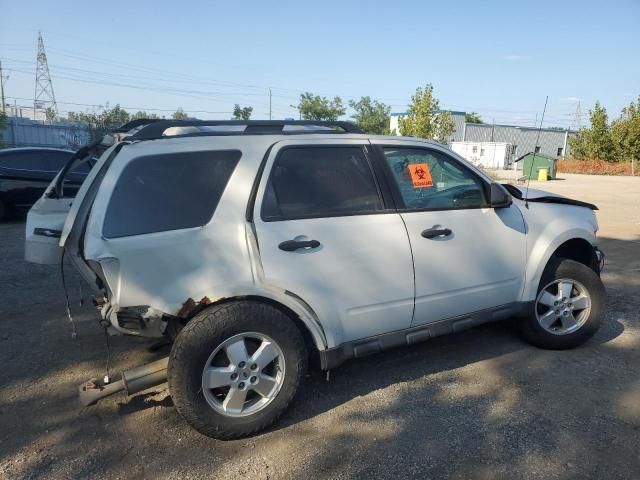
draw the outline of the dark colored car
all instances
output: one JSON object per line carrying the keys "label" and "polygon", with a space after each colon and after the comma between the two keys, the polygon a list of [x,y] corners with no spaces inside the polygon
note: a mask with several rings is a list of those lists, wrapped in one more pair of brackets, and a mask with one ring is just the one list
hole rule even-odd
{"label": "dark colored car", "polygon": [[[43,194],[47,187],[72,156],[74,151],[64,149],[36,147],[26,147],[22,148],[9,148],[0,150],[0,219],[4,218],[8,213],[23,210],[28,210]],[[91,168],[91,163],[83,163],[65,177],[65,197],[73,198]]]}

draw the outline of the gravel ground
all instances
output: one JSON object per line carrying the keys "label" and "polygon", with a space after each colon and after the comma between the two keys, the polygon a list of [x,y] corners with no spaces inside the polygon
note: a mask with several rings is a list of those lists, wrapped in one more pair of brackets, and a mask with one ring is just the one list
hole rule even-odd
{"label": "gravel ground", "polygon": [[[119,394],[89,408],[78,408],[76,387],[90,377],[103,375],[105,360],[104,339],[92,307],[78,307],[77,279],[70,275],[79,334],[77,342],[70,338],[58,268],[25,264],[23,260],[23,221],[0,223],[0,431],[0,478],[241,478],[375,478],[379,477],[460,478],[640,478],[640,206],[640,178],[614,178],[567,175],[565,180],[531,185],[600,204],[601,245],[608,255],[604,279],[610,296],[606,323],[595,338],[579,349],[563,352],[541,351],[520,341],[510,323],[492,325],[350,362],[333,371],[329,383],[321,373],[311,373],[293,407],[273,429],[253,438],[228,442],[211,440],[191,430],[176,413],[165,385],[127,399]],[[115,368],[130,368],[164,355],[146,350],[150,343],[131,338],[115,338]]]}

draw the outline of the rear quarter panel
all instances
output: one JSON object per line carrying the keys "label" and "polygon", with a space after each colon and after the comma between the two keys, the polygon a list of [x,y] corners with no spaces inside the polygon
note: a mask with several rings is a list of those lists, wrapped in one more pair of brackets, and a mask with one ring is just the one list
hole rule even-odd
{"label": "rear quarter panel", "polygon": [[[118,154],[104,179],[96,197],[88,223],[85,244],[85,259],[100,262],[107,267],[104,272],[112,295],[111,304],[118,307],[146,305],[175,316],[187,299],[192,298],[197,302],[206,296],[215,296],[219,292],[229,292],[229,285],[249,285],[253,283],[251,265],[247,247],[244,216],[248,199],[257,170],[269,142],[269,138],[258,138],[254,141],[236,142],[233,137],[202,137],[204,138],[171,139],[128,145]],[[212,218],[205,226],[107,239],[102,236],[105,213],[113,191],[123,170],[130,161],[139,156],[193,151],[226,150],[241,150],[242,155],[228,183]],[[189,188],[189,185],[175,185],[175,188]]]}

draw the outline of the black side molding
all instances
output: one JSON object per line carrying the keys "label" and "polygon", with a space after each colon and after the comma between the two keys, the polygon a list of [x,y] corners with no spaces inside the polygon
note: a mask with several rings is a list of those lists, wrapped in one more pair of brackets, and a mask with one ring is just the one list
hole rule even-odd
{"label": "black side molding", "polygon": [[321,368],[323,370],[329,370],[336,367],[350,359],[364,356],[400,346],[415,344],[432,338],[452,333],[460,332],[479,325],[527,315],[533,307],[533,302],[515,302],[461,316],[391,332],[363,339],[347,342],[336,347],[319,352]]}

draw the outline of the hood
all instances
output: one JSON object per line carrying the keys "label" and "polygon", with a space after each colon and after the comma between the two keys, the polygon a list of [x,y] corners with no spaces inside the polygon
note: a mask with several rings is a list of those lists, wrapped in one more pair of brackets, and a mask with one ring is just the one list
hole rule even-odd
{"label": "hood", "polygon": [[533,189],[529,189],[526,191],[527,197],[524,197],[525,193],[519,188],[510,184],[502,184],[514,198],[526,202],[551,203],[570,205],[578,206],[588,208],[592,210],[598,210],[597,206],[593,204],[569,198],[564,196],[541,190]]}

